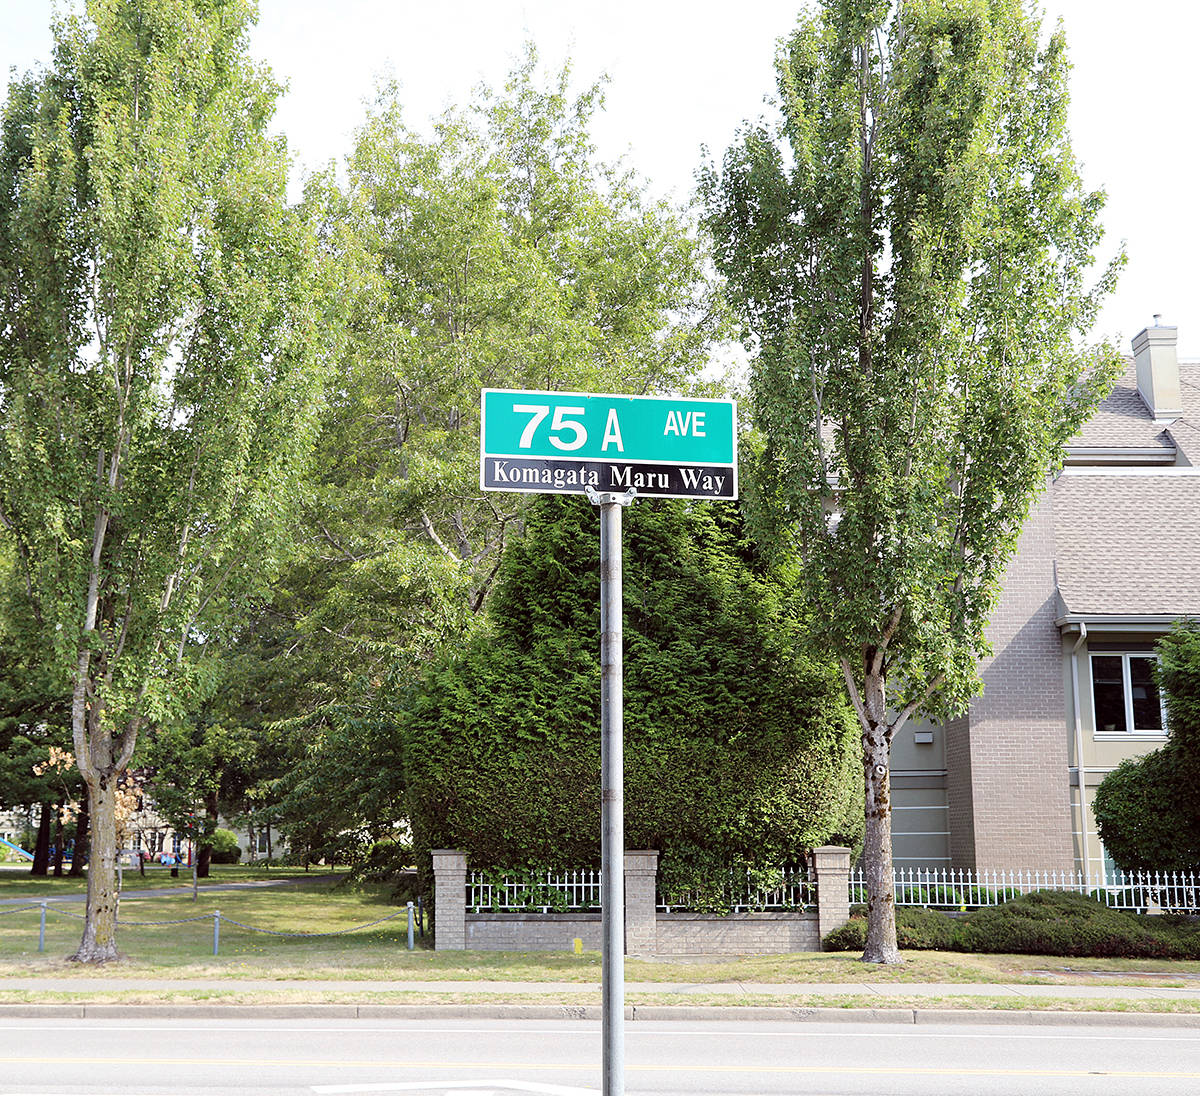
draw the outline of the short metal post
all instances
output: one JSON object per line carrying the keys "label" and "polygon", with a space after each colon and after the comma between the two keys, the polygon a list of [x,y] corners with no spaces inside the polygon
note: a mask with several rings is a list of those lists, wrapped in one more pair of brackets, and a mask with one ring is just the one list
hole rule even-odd
{"label": "short metal post", "polygon": [[47,904],[44,899],[40,904],[40,918],[39,939],[38,952],[44,952],[45,948],[45,938],[46,912]]}
{"label": "short metal post", "polygon": [[414,903],[410,900],[407,904],[407,949],[410,951],[414,950]]}
{"label": "short metal post", "polygon": [[635,491],[602,494],[590,488],[587,497],[600,509],[601,644],[601,783],[602,925],[602,1096],[621,1096],[624,1092],[624,849],[623,822],[623,656],[622,509],[633,501]]}
{"label": "short metal post", "polygon": [[214,910],[213,943],[213,955],[216,956],[219,954],[220,927],[220,914],[219,910]]}

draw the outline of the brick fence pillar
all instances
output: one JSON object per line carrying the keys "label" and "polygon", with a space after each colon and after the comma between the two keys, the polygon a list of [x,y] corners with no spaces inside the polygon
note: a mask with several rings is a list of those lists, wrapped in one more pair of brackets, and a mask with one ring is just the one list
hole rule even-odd
{"label": "brick fence pillar", "polygon": [[458,850],[432,850],[435,890],[435,950],[463,950],[465,946],[465,899],[466,855]]}
{"label": "brick fence pillar", "polygon": [[656,894],[658,850],[626,851],[624,855],[625,919],[625,951],[629,954],[654,954],[657,945],[656,922]]}
{"label": "brick fence pillar", "polygon": [[813,849],[811,857],[817,890],[817,914],[819,938],[823,939],[828,933],[848,923],[850,905],[849,892],[850,849],[837,846],[824,846]]}

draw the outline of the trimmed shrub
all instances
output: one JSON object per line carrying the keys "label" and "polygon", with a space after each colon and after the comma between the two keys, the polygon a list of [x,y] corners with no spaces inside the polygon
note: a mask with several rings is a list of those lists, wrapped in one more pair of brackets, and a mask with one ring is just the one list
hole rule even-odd
{"label": "trimmed shrub", "polygon": [[235,864],[239,862],[241,855],[241,849],[236,835],[227,829],[217,828],[208,839],[211,850],[211,862],[217,864]]}
{"label": "trimmed shrub", "polygon": [[[806,650],[806,632],[783,586],[762,574],[743,536],[737,507],[641,500],[624,515],[625,829],[628,847],[660,849],[663,887],[673,893],[702,891],[719,904],[731,865],[776,866],[799,861],[808,847],[825,843],[856,844],[862,824],[859,730],[836,666]],[[584,499],[548,497],[538,500],[528,513],[525,536],[507,547],[483,636],[429,672],[403,718],[401,735],[414,847],[424,868],[430,848],[464,848],[473,868],[584,867],[599,864],[600,708],[598,539],[596,510]]]}
{"label": "trimmed shrub", "polygon": [[1200,862],[1200,799],[1195,792],[1200,775],[1200,624],[1184,621],[1157,644],[1161,663],[1156,676],[1166,701],[1168,720],[1168,744],[1138,759],[1127,760],[1105,777],[1095,796],[1094,809],[1098,830],[1107,851],[1121,868],[1128,870],[1193,870]]}
{"label": "trimmed shrub", "polygon": [[[919,907],[897,907],[896,913],[898,946],[906,950],[954,950],[956,920],[944,913]],[[844,926],[828,934],[822,943],[825,951],[862,951],[866,941],[867,922],[865,909],[857,906],[852,912],[851,920]]]}
{"label": "trimmed shrub", "polygon": [[1111,909],[1089,897],[1052,891],[1038,891],[1003,905],[979,910],[963,919],[957,930],[956,949],[984,953],[1018,953],[1081,957],[1190,958],[1200,955],[1200,931],[1189,931],[1180,926],[1162,925],[1158,919]]}
{"label": "trimmed shrub", "polygon": [[[1150,917],[1111,909],[1089,897],[1054,891],[1036,891],[996,906],[984,907],[957,918],[931,910],[906,907],[897,908],[897,934],[900,948],[910,950],[946,950],[992,954],[1032,954],[1052,956],[1200,959],[1200,923],[1183,917]],[[849,924],[827,935],[823,943],[824,950],[863,950],[866,936],[866,916],[859,906],[854,909]]]}

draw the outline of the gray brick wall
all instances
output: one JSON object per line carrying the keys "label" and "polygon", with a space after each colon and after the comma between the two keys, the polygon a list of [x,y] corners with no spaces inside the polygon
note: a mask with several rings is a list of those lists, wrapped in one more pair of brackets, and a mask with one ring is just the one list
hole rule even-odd
{"label": "gray brick wall", "polygon": [[603,946],[600,914],[514,914],[488,913],[465,915],[465,947],[474,950],[535,951],[551,951],[572,952],[575,938],[582,938],[584,950],[598,951]]}
{"label": "gray brick wall", "polygon": [[948,728],[947,775],[952,857],[956,866],[984,869],[1035,868],[1071,870],[1073,861],[1061,641],[1055,622],[1058,607],[1054,573],[1053,497],[1048,491],[1032,510],[1005,578],[1003,594],[987,628],[994,654],[980,665],[985,691],[972,704],[967,718]]}
{"label": "gray brick wall", "polygon": [[657,955],[775,954],[798,951],[820,951],[820,939],[816,914],[809,912],[800,914],[764,912],[736,914],[724,916],[687,913],[659,913],[657,927]]}
{"label": "gray brick wall", "polygon": [[[626,852],[626,951],[635,954],[763,954],[819,950],[821,937],[849,919],[848,877],[849,850],[841,847],[823,847],[813,851],[812,864],[817,884],[817,908],[803,912],[738,913],[725,916],[695,913],[661,913],[655,909],[657,851]],[[465,913],[465,856],[456,850],[440,850],[433,853],[437,894],[435,948],[446,949],[571,952],[578,937],[587,951],[602,949],[602,926],[600,913]]]}

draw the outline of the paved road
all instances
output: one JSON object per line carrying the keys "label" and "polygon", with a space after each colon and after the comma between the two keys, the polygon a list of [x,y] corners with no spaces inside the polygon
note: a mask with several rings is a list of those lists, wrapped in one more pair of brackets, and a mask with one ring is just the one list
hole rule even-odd
{"label": "paved road", "polygon": [[[591,1022],[499,1021],[173,1021],[132,1019],[81,1021],[23,1019],[0,1021],[0,1096],[299,1096],[391,1092],[476,1096],[531,1092],[554,1096],[596,1091],[599,1085],[600,1025]],[[899,1029],[889,1025],[683,1022],[632,1024],[627,1032],[626,1090],[631,1094],[806,1096],[1061,1096],[1193,1096],[1200,1084],[1200,1032],[1118,1028],[1008,1028],[956,1026]]]}

